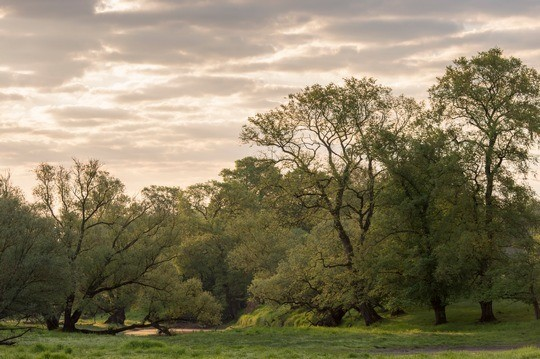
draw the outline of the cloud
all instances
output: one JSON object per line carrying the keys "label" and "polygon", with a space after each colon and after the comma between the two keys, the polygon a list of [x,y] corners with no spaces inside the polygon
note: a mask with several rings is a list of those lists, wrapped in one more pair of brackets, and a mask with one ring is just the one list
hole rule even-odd
{"label": "cloud", "polygon": [[237,138],[242,121],[258,112],[264,112],[284,102],[287,95],[314,83],[340,82],[344,76],[370,76],[409,95],[424,97],[427,89],[455,57],[466,56],[497,46],[536,68],[540,68],[540,53],[538,49],[540,4],[537,0],[496,1],[370,0],[276,0],[272,1],[240,0],[3,0],[0,4],[0,155],[16,174],[26,173],[39,161],[55,161],[69,165],[70,157],[99,157],[133,189],[135,185],[190,183],[215,177],[220,169],[253,150],[239,145]]}
{"label": "cloud", "polygon": [[48,111],[56,120],[60,126],[77,127],[94,127],[94,126],[122,120],[134,120],[140,117],[126,110],[118,108],[105,108],[85,106],[67,106],[69,107],[55,108],[51,109]]}
{"label": "cloud", "polygon": [[25,97],[19,94],[13,93],[6,93],[0,92],[0,102],[7,101],[22,101],[26,98]]}
{"label": "cloud", "polygon": [[18,17],[25,18],[57,18],[64,19],[69,17],[90,16],[94,14],[95,0],[49,0],[45,1],[39,0],[3,0],[1,6],[3,8],[7,10],[8,14]]}
{"label": "cloud", "polygon": [[388,19],[366,20],[352,20],[334,23],[331,24],[324,30],[330,33],[333,39],[354,41],[362,43],[372,43],[376,45],[383,43],[396,43],[408,41],[418,42],[425,39],[445,37],[457,34],[463,30],[463,25],[456,22],[443,20],[421,19],[416,18],[414,19]]}
{"label": "cloud", "polygon": [[253,90],[256,84],[253,80],[237,77],[211,76],[187,76],[176,78],[162,85],[148,87],[117,96],[118,102],[134,102],[163,100],[172,98],[187,97],[198,97],[229,96],[239,93]]}

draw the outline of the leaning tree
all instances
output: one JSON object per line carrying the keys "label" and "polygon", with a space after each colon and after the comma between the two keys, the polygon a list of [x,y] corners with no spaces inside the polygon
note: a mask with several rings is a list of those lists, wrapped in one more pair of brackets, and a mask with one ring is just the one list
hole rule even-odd
{"label": "leaning tree", "polygon": [[368,295],[370,284],[358,269],[357,263],[361,262],[363,256],[369,255],[366,244],[373,216],[376,210],[378,183],[382,170],[375,158],[374,147],[381,129],[398,130],[405,120],[415,112],[416,104],[411,100],[392,96],[390,89],[376,84],[374,80],[349,78],[342,86],[331,84],[326,86],[314,85],[298,93],[290,95],[288,103],[268,112],[249,118],[249,124],[243,127],[241,137],[244,142],[267,148],[267,154],[291,174],[289,193],[304,207],[309,209],[331,223],[337,240],[344,252],[344,263],[335,263],[347,268],[355,279],[356,300],[354,307],[361,312],[367,325],[380,320],[380,316],[374,311],[372,298]]}
{"label": "leaning tree", "polygon": [[[161,209],[162,201],[156,201],[156,192],[151,190],[144,200],[134,200],[123,194],[123,184],[104,170],[97,159],[86,162],[75,160],[71,168],[42,164],[36,170],[38,184],[34,191],[38,203],[43,212],[55,223],[59,236],[59,243],[65,256],[61,275],[67,283],[56,290],[64,296],[63,310],[63,330],[68,332],[77,331],[76,324],[92,302],[105,294],[118,292],[122,289],[131,286],[136,286],[153,290],[165,290],[166,286],[158,287],[151,275],[176,257],[178,253],[173,249],[177,244],[178,234],[171,219],[171,212]],[[54,322],[58,323],[58,316]]]}

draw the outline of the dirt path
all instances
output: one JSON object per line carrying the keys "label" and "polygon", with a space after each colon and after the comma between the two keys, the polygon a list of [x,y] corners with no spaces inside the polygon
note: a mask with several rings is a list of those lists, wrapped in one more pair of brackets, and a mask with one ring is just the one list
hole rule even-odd
{"label": "dirt path", "polygon": [[[158,335],[158,330],[154,328],[146,328],[142,329],[139,329],[126,331],[124,334],[126,335],[137,336],[149,336]],[[205,332],[218,330],[216,329],[190,328],[171,328],[170,331],[175,334],[191,333],[198,332]]]}
{"label": "dirt path", "polygon": [[540,344],[521,344],[517,345],[486,346],[443,346],[420,348],[388,348],[390,349],[380,348],[371,352],[373,354],[407,355],[408,354],[433,354],[450,351],[455,352],[463,351],[464,352],[498,352],[512,350],[527,347],[533,347],[540,348]]}

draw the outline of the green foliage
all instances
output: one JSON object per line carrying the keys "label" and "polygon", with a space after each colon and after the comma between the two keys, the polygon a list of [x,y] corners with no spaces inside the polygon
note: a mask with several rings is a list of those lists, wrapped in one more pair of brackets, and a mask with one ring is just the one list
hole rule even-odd
{"label": "green foliage", "polygon": [[437,325],[446,322],[444,315],[444,307],[465,293],[472,279],[471,270],[467,254],[473,250],[469,236],[475,225],[469,215],[474,210],[470,187],[461,166],[459,154],[453,148],[450,136],[445,132],[429,128],[425,122],[419,122],[413,135],[389,136],[386,140],[393,143],[387,148],[394,149],[380,154],[388,173],[387,181],[383,187],[384,215],[376,218],[377,236],[386,239],[376,257],[370,265],[379,271],[380,288],[404,302],[413,302],[431,306],[442,316],[436,318]]}
{"label": "green foliage", "polygon": [[253,213],[246,213],[246,216],[238,217],[228,223],[225,232],[229,237],[233,238],[236,244],[232,250],[228,253],[227,260],[231,268],[237,269],[249,275],[257,275],[262,276],[269,275],[275,271],[280,261],[284,258],[286,253],[294,244],[298,242],[298,235],[290,229],[282,225],[274,213],[266,211],[260,211]]}
{"label": "green foliage", "polygon": [[[504,253],[502,249],[510,245],[505,234],[507,225],[503,208],[508,197],[503,194],[512,189],[517,173],[526,174],[532,159],[530,151],[540,131],[540,76],[537,71],[522,64],[519,59],[513,57],[505,58],[499,48],[493,48],[469,59],[460,58],[447,68],[446,72],[430,90],[430,97],[433,108],[444,127],[448,128],[461,150],[461,160],[464,164],[466,174],[475,191],[473,196],[476,206],[474,211],[469,215],[477,221],[477,235],[474,241],[476,255],[470,259],[476,266],[477,281],[474,286],[477,290],[476,296],[482,301],[487,301],[499,295],[495,289],[498,271],[497,267],[504,265]],[[494,320],[493,315],[489,315],[487,320]]]}
{"label": "green foliage", "polygon": [[312,325],[314,321],[313,313],[306,312],[305,310],[292,310],[290,306],[286,305],[281,306],[263,305],[248,314],[241,315],[234,327],[240,327],[240,328],[256,326],[263,327],[303,327]]}
{"label": "green foliage", "polygon": [[101,164],[93,159],[86,163],[75,160],[72,168],[56,167],[44,163],[35,171],[39,183],[35,190],[39,205],[45,214],[55,222],[60,234],[60,243],[65,254],[65,267],[61,274],[68,284],[59,290],[64,296],[64,331],[75,331],[75,325],[82,315],[119,305],[128,306],[134,302],[129,297],[136,292],[144,297],[143,290],[165,291],[168,284],[156,285],[156,279],[163,267],[176,258],[180,232],[176,216],[177,212],[176,199],[179,193],[177,188],[153,187],[143,190],[143,200],[131,199],[124,195],[122,183],[101,168]]}
{"label": "green foliage", "polygon": [[186,237],[181,246],[178,266],[184,276],[200,278],[204,290],[211,292],[222,304],[224,311],[223,316],[226,321],[236,317],[247,301],[247,288],[255,274],[268,275],[273,272],[296,236],[289,227],[283,225],[281,215],[273,206],[280,201],[278,187],[282,176],[273,162],[248,158],[237,161],[235,169],[222,171],[223,182],[214,181],[191,186],[182,192],[183,212],[179,215],[182,219]]}
{"label": "green foliage", "polygon": [[1,177],[0,182],[0,319],[9,318],[38,317],[49,312],[52,306],[63,299],[58,294],[57,286],[63,284],[62,279],[58,277],[58,272],[63,264],[59,259],[60,249],[56,241],[57,235],[51,222],[45,218],[41,218],[33,208],[25,202],[19,191],[11,186],[9,178]]}
{"label": "green foliage", "polygon": [[[317,304],[317,311],[330,312],[331,322],[338,321],[353,306],[364,308],[364,317],[368,325],[380,319],[372,308],[371,287],[370,279],[359,273],[355,265],[370,255],[368,246],[370,228],[378,203],[378,186],[383,173],[375,156],[380,140],[380,133],[399,131],[416,113],[418,106],[413,100],[402,97],[392,97],[390,89],[376,84],[375,80],[347,78],[341,86],[332,83],[326,86],[314,85],[298,93],[290,95],[288,103],[268,112],[249,118],[249,124],[243,127],[241,137],[244,142],[266,147],[268,152],[287,172],[284,190],[319,221],[331,223],[333,234],[327,235],[335,244],[340,246],[345,257],[342,263],[343,275],[352,279],[347,282],[322,280],[330,286],[328,293],[347,297],[346,300],[337,299],[338,305]],[[351,293],[337,293],[332,283],[340,283],[352,288]],[[323,276],[328,272],[331,278],[336,270],[323,265],[317,274]],[[321,262],[332,262],[332,258],[325,258],[315,251]],[[313,292],[326,292],[324,286],[318,284]],[[302,305],[314,305],[316,301],[302,299]],[[311,285],[314,276],[310,276],[307,285]],[[297,259],[288,259],[289,263],[300,261]]]}
{"label": "green foliage", "polygon": [[313,324],[337,325],[344,314],[343,307],[346,311],[354,306],[355,298],[350,272],[346,265],[347,259],[341,250],[335,246],[335,238],[332,232],[332,225],[323,222],[303,243],[291,248],[286,259],[279,264],[275,275],[268,277],[255,277],[249,291],[258,302],[267,303],[287,304],[294,308],[312,311],[314,315]]}
{"label": "green foliage", "polygon": [[139,298],[137,302],[137,306],[142,312],[147,313],[145,319],[151,322],[155,322],[169,318],[172,320],[185,320],[200,323],[204,325],[213,326],[217,325],[221,323],[221,306],[213,296],[208,292],[203,291],[201,282],[197,279],[191,279],[183,281],[174,267],[163,268],[160,274],[154,277],[154,289],[147,289],[139,294]]}

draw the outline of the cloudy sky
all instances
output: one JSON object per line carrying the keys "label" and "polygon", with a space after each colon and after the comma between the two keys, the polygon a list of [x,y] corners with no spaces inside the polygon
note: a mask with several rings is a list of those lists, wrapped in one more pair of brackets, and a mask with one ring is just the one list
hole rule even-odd
{"label": "cloudy sky", "polygon": [[401,0],[12,0],[0,0],[0,173],[10,170],[13,181],[29,193],[34,183],[32,170],[40,162],[69,164],[73,156],[80,159],[96,158],[105,163],[108,170],[124,182],[131,194],[150,184],[185,186],[217,177],[220,170],[253,151],[239,142],[238,133],[248,116],[271,109],[283,101],[286,95],[311,84],[335,82],[350,76],[370,76],[397,92],[425,99],[427,90],[453,59],[499,46],[509,55],[520,57],[527,65],[540,69],[540,0]]}

